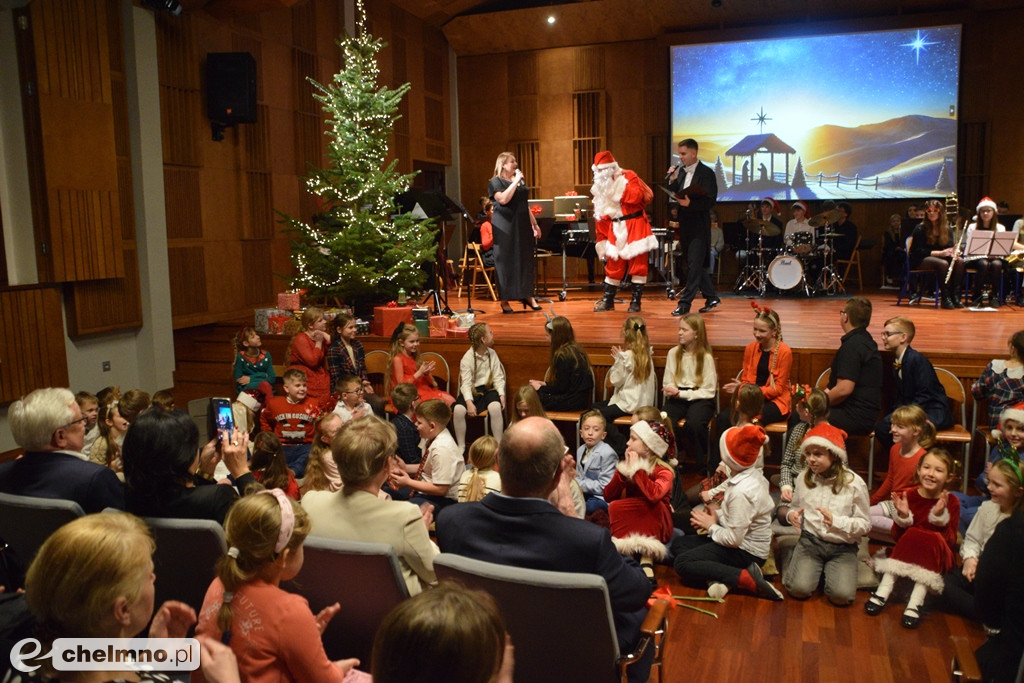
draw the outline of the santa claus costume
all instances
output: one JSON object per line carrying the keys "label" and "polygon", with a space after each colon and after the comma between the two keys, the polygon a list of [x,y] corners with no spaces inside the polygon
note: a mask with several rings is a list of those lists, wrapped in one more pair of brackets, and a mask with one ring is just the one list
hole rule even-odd
{"label": "santa claus costume", "polygon": [[614,310],[614,294],[628,272],[632,285],[632,298],[628,312],[640,312],[642,292],[648,276],[648,252],[658,247],[657,238],[653,236],[644,208],[653,199],[653,190],[632,171],[621,169],[609,151],[600,151],[595,157],[593,167],[594,183],[591,189],[596,223],[596,251],[605,264],[604,297],[594,307],[595,311]]}
{"label": "santa claus costume", "polygon": [[653,560],[663,560],[667,555],[666,543],[672,538],[673,528],[670,503],[674,472],[665,460],[674,458],[674,438],[671,430],[659,421],[639,421],[633,425],[625,460],[619,462],[611,480],[602,492],[609,505],[608,512],[613,543],[621,554],[640,557],[641,566],[653,583]]}
{"label": "santa claus costume", "polygon": [[[954,568],[956,539],[959,519],[959,499],[943,491],[938,498],[925,496],[923,488],[917,487],[905,493],[910,512],[906,518],[896,514],[892,531],[896,544],[887,558],[875,559],[874,570],[883,575],[882,580],[865,605],[865,611],[872,616],[878,615],[885,605],[897,577],[909,578],[916,583],[903,615],[902,625],[907,628],[917,628],[920,620],[920,608],[923,603],[926,591],[941,593],[944,587],[943,574]],[[919,478],[925,462],[936,457],[932,452],[922,457],[918,466]]]}

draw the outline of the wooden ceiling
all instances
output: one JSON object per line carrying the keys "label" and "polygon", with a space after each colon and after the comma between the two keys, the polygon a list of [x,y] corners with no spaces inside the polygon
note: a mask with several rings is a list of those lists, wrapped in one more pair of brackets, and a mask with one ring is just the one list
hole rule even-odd
{"label": "wooden ceiling", "polygon": [[[859,0],[841,3],[830,0],[720,0],[720,7],[714,7],[711,0],[580,0],[558,2],[551,0],[438,0],[391,0],[395,4],[430,25],[442,28],[456,55],[473,55],[656,38],[668,34],[698,31],[749,28],[770,25],[830,22],[867,17],[912,19],[914,15],[953,12],[983,11],[1024,6],[1022,0]],[[517,8],[494,11],[496,6]],[[554,24],[548,24],[548,17],[555,17]]]}

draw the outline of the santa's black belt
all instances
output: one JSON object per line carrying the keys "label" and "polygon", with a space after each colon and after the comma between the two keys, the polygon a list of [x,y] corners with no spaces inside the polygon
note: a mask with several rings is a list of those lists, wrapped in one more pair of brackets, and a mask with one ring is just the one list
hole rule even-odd
{"label": "santa's black belt", "polygon": [[641,217],[644,215],[643,209],[630,214],[619,217],[614,218],[610,219],[614,222],[619,222]]}

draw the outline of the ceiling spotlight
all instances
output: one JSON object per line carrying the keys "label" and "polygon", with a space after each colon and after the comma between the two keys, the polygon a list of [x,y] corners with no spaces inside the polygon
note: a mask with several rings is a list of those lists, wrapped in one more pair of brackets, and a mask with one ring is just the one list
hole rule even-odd
{"label": "ceiling spotlight", "polygon": [[155,10],[168,12],[174,16],[179,16],[182,10],[179,0],[142,0],[143,4]]}
{"label": "ceiling spotlight", "polygon": [[557,21],[554,15],[549,15],[547,18],[547,23],[549,24],[553,24]]}

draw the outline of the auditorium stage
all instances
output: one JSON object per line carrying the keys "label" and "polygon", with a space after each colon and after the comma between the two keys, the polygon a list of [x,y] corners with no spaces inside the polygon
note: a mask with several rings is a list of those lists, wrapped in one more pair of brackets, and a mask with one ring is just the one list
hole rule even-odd
{"label": "auditorium stage", "polygon": [[[1005,355],[1007,338],[1016,330],[1024,328],[1021,309],[1015,305],[1006,305],[993,312],[935,309],[929,301],[910,307],[905,300],[896,306],[897,290],[876,290],[863,293],[871,302],[873,309],[870,331],[881,347],[880,333],[885,320],[898,315],[908,316],[915,323],[917,334],[912,346],[925,354],[956,355],[985,362]],[[838,314],[847,299],[846,295],[810,298],[789,295],[755,300],[778,311],[782,322],[784,341],[795,350],[837,349],[842,333]],[[567,300],[543,304],[544,311],[551,315],[563,315],[571,320],[579,341],[587,346],[619,344],[621,324],[627,316],[628,292],[621,293],[625,302],[611,312],[593,313],[593,304],[600,296],[595,292],[570,291]],[[704,316],[712,347],[742,347],[751,341],[752,299],[729,292],[721,292],[722,304]],[[506,342],[543,341],[544,314],[521,309],[517,304],[513,315],[502,315],[498,303],[474,298],[473,308],[483,309],[476,319],[492,326],[499,347]],[[641,314],[647,322],[649,338],[654,345],[676,344],[678,319],[669,315],[677,303],[666,298],[664,288],[649,287],[645,293]],[[454,311],[467,307],[466,299],[451,296],[448,303]],[[692,307],[695,313],[704,302],[699,298]]]}

